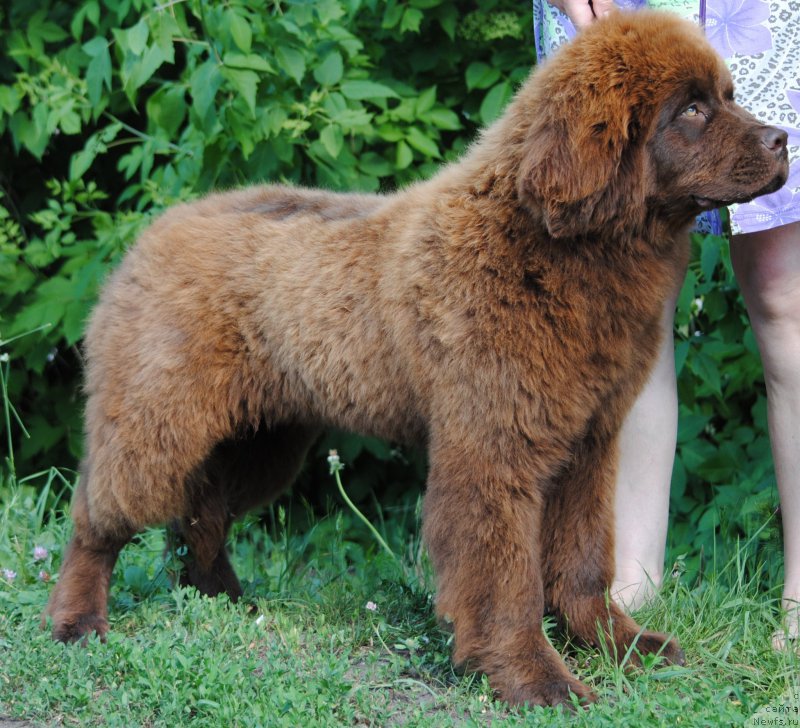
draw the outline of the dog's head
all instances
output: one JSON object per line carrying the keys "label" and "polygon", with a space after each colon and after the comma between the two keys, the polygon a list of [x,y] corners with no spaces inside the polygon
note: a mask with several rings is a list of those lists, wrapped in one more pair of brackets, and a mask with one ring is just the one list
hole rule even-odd
{"label": "dog's head", "polygon": [[677,225],[686,224],[702,210],[748,200],[779,188],[789,175],[785,132],[762,124],[734,102],[732,80],[726,66],[694,25],[665,12],[615,13],[591,26],[537,70],[519,94],[517,109],[528,119],[517,190],[523,203],[540,211],[552,237],[582,236],[604,229],[636,229],[652,215]]}

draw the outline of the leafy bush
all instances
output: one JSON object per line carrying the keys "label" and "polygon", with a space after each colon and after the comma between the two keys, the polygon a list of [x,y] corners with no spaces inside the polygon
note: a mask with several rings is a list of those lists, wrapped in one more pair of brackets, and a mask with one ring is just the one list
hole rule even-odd
{"label": "leafy bush", "polygon": [[[9,393],[31,435],[14,430],[19,471],[74,464],[81,452],[80,340],[86,317],[104,277],[149,219],[169,204],[218,188],[273,179],[350,190],[385,190],[411,183],[462,151],[480,125],[496,118],[533,61],[529,9],[523,2],[494,0],[476,5],[446,0],[334,0],[261,3],[256,1],[150,0],[10,0],[0,8],[0,333],[0,344],[29,331],[1,349],[10,355]],[[690,553],[690,567],[699,568],[701,547],[710,548],[721,527],[726,535],[753,533],[776,502],[764,417],[764,392],[755,345],[734,284],[724,240],[711,237],[695,241],[696,253],[679,304],[676,357],[680,368],[681,432],[673,484],[676,524],[672,534],[675,554]],[[367,500],[373,487],[383,494],[419,485],[423,464],[375,441],[337,433],[321,446],[336,445],[353,468],[347,474],[357,500]],[[774,541],[774,528],[758,536]],[[318,475],[327,478],[321,458]]]}

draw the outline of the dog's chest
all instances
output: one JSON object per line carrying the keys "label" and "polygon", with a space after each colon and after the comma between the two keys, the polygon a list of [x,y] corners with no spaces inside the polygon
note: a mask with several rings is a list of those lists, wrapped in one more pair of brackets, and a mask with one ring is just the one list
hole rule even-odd
{"label": "dog's chest", "polygon": [[[640,389],[656,357],[661,334],[660,319],[673,282],[666,262],[653,259],[644,265],[586,265],[582,261],[526,267],[516,298],[510,292],[499,296],[507,300],[494,305],[481,326],[475,326],[476,336],[486,342],[483,348],[496,351],[504,364],[503,369],[515,372],[509,384],[527,397],[536,417],[547,418],[553,412],[569,413],[569,428],[579,428],[611,399],[622,397],[627,400]],[[574,406],[566,407],[564,402],[573,402]]]}

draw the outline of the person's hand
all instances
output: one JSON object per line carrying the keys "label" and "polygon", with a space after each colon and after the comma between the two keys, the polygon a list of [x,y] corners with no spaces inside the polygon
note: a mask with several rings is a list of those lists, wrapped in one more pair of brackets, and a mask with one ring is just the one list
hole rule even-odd
{"label": "person's hand", "polygon": [[614,6],[613,0],[546,0],[553,6],[557,8],[567,15],[577,30],[589,25],[598,18],[608,13]]}

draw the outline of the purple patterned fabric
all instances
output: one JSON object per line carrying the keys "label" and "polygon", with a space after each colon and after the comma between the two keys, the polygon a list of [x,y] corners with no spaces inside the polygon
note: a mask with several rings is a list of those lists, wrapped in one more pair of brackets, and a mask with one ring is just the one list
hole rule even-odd
{"label": "purple patterned fabric", "polygon": [[772,49],[772,38],[770,30],[765,24],[770,18],[770,4],[765,0],[709,0],[705,27],[708,39],[725,59],[737,54],[752,55]]}
{"label": "purple patterned fabric", "polygon": [[800,164],[795,163],[790,168],[789,178],[785,186],[775,193],[757,198],[750,203],[739,205],[737,211],[739,224],[744,231],[751,231],[769,229],[791,223],[800,221]]}

